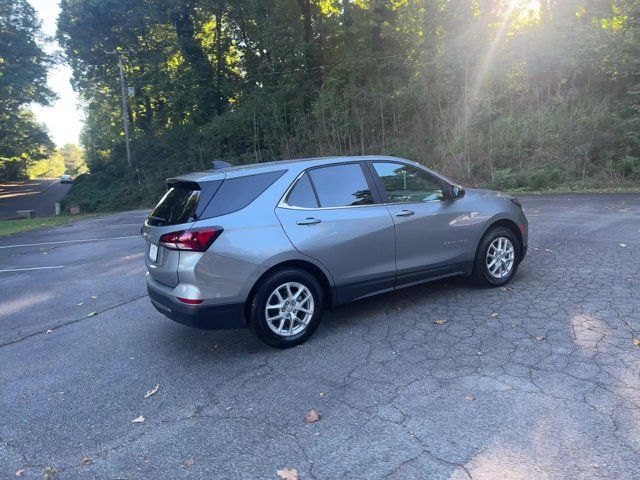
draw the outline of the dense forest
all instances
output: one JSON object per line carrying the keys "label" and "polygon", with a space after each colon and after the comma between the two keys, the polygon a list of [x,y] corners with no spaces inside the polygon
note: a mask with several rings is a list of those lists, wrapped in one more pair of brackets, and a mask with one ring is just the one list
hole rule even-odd
{"label": "dense forest", "polygon": [[[158,198],[165,177],[196,169],[207,169],[215,158],[244,164],[295,157],[382,153],[403,156],[428,165],[463,183],[504,189],[589,188],[637,184],[640,179],[640,2],[633,0],[62,0],[57,36],[74,71],[74,84],[86,106],[87,119],[82,138],[91,174],[81,177],[71,193],[89,209],[130,206]],[[117,56],[122,58],[128,91],[128,117],[131,127],[133,167],[127,165],[123,128]]]}

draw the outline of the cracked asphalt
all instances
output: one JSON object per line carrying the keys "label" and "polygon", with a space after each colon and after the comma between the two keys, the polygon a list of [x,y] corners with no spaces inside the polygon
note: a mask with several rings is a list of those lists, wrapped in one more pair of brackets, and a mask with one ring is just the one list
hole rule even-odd
{"label": "cracked asphalt", "polygon": [[[303,347],[282,351],[263,346],[248,330],[204,332],[177,325],[155,311],[145,296],[142,240],[136,236],[145,212],[133,212],[79,221],[72,226],[18,235],[0,240],[0,270],[0,288],[0,478],[114,479],[272,479],[283,467],[296,468],[300,479],[472,479],[640,478],[640,349],[632,340],[640,337],[640,194],[521,196],[530,224],[530,250],[509,289],[478,289],[463,278],[429,284],[357,302],[327,313],[317,333]],[[319,422],[306,425],[303,415],[312,408],[321,413]],[[145,393],[159,383],[157,394],[145,399]],[[45,266],[58,267],[46,270],[14,271]],[[131,423],[142,414],[144,423]]]}

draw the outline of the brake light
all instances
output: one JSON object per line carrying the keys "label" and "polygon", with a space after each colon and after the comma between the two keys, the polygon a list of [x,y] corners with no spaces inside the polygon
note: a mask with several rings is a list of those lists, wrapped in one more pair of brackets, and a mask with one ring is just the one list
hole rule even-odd
{"label": "brake light", "polygon": [[161,236],[159,241],[160,245],[169,249],[178,250],[184,250],[200,252],[206,251],[210,246],[219,236],[224,231],[222,227],[216,226],[190,230],[185,230],[168,233]]}

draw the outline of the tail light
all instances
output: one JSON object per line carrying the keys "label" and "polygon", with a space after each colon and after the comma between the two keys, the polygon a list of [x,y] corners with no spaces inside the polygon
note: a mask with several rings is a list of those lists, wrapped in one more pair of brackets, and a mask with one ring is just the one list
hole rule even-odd
{"label": "tail light", "polygon": [[189,230],[185,230],[168,233],[161,236],[159,241],[160,245],[166,248],[176,250],[184,250],[200,252],[206,251],[215,240],[219,237],[223,230],[223,227],[215,226]]}

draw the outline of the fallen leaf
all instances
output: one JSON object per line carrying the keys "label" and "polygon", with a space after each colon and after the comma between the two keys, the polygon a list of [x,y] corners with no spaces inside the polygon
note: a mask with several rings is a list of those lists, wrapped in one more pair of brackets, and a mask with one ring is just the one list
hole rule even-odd
{"label": "fallen leaf", "polygon": [[625,248],[626,246],[626,244],[622,243],[618,244],[621,246],[619,247]]}
{"label": "fallen leaf", "polygon": [[285,468],[276,472],[279,477],[284,480],[298,480],[298,473],[296,469],[294,468],[290,469],[286,466]]}
{"label": "fallen leaf", "polygon": [[320,420],[320,415],[316,410],[312,409],[305,416],[305,422],[308,423],[314,423]]}
{"label": "fallen leaf", "polygon": [[470,394],[469,394],[465,396],[465,399],[469,401],[474,401],[475,399],[474,395]]}
{"label": "fallen leaf", "polygon": [[93,459],[90,457],[84,457],[81,461],[80,463],[83,465],[88,465],[92,463]]}
{"label": "fallen leaf", "polygon": [[16,469],[15,475],[16,477],[20,477],[20,476],[24,475],[25,471],[25,469],[18,469],[17,471]]}
{"label": "fallen leaf", "polygon": [[145,421],[145,417],[141,415],[140,416],[132,420],[132,423],[143,423]]}
{"label": "fallen leaf", "polygon": [[536,336],[536,338],[535,336],[536,340],[541,341],[545,340],[546,337],[544,336]]}
{"label": "fallen leaf", "polygon": [[633,339],[633,344],[636,346],[640,346],[640,338],[637,338]]}
{"label": "fallen leaf", "polygon": [[47,329],[46,333],[49,334],[53,333],[54,330],[52,329]]}
{"label": "fallen leaf", "polygon": [[45,478],[46,479],[50,479],[54,478],[54,477],[58,471],[55,467],[48,467],[43,470],[43,475]]}
{"label": "fallen leaf", "polygon": [[498,316],[498,313],[497,312],[493,312],[491,315],[491,317],[495,317],[494,318]]}
{"label": "fallen leaf", "polygon": [[501,291],[512,291],[512,288],[510,287],[503,287],[502,286]]}
{"label": "fallen leaf", "polygon": [[442,325],[448,322],[446,321],[448,320],[441,319],[439,319],[432,322],[438,325]]}
{"label": "fallen leaf", "polygon": [[194,465],[195,464],[195,460],[192,458],[188,458],[183,461],[183,464],[188,467],[190,467]]}
{"label": "fallen leaf", "polygon": [[98,313],[96,312],[91,312],[86,316],[88,317],[92,317],[96,315]]}
{"label": "fallen leaf", "polygon": [[158,383],[156,386],[149,390],[148,390],[144,396],[145,399],[157,393],[158,390],[160,385]]}
{"label": "fallen leaf", "polygon": [[326,395],[326,393],[324,392],[320,392],[320,397],[325,397]]}

